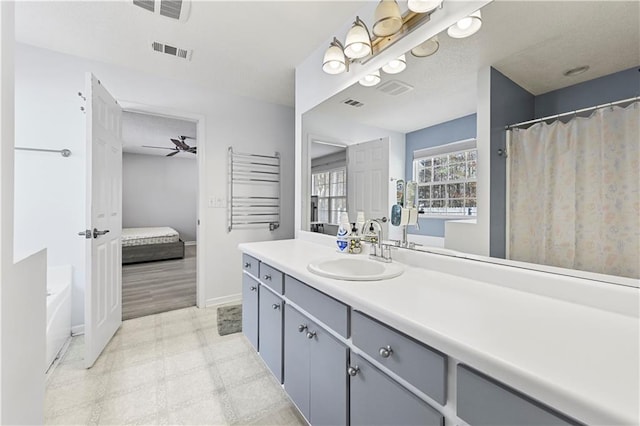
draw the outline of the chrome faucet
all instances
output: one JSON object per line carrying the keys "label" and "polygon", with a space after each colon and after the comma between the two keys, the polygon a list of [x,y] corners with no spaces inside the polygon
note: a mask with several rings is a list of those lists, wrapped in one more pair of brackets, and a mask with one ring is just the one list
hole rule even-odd
{"label": "chrome faucet", "polygon": [[[385,262],[392,262],[390,246],[382,243],[383,239],[383,230],[381,222],[386,221],[383,219],[369,219],[362,225],[361,234],[365,236],[365,241],[371,242],[369,258]],[[376,234],[375,239],[376,237],[375,243],[371,238],[367,238],[367,234],[373,227]]]}

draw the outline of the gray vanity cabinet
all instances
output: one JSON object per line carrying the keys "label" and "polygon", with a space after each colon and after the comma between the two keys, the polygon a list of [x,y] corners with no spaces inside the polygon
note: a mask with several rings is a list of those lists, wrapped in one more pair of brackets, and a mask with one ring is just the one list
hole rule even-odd
{"label": "gray vanity cabinet", "polygon": [[284,387],[295,404],[308,421],[315,426],[324,425],[339,425],[348,424],[348,378],[346,371],[348,360],[348,349],[325,330],[289,305],[285,305],[284,338]]}
{"label": "gray vanity cabinet", "polygon": [[411,393],[359,356],[352,353],[349,371],[350,376],[350,415],[351,425],[373,426],[380,425],[415,425],[442,426],[445,418],[434,409]]}
{"label": "gray vanity cabinet", "polygon": [[267,366],[272,372],[278,380],[282,383],[282,371],[283,367],[282,363],[283,339],[283,300],[269,290],[262,284],[259,289],[259,313],[258,317],[260,348],[260,355]]}
{"label": "gray vanity cabinet", "polygon": [[[242,306],[242,329],[244,334],[257,351],[258,349],[258,327],[259,323],[258,312],[258,293],[259,283],[251,276],[243,272]],[[255,266],[257,269],[257,264]]]}

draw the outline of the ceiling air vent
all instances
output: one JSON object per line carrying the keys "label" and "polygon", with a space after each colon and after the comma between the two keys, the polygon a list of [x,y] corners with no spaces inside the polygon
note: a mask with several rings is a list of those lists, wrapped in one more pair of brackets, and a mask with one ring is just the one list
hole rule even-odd
{"label": "ceiling air vent", "polygon": [[159,15],[183,22],[187,20],[189,16],[191,4],[191,0],[133,0],[133,4],[157,15]]}
{"label": "ceiling air vent", "polygon": [[164,43],[156,41],[154,41],[151,46],[154,51],[177,57],[191,61],[192,51],[193,50],[180,48]]}
{"label": "ceiling air vent", "polygon": [[360,107],[364,105],[364,104],[356,100],[350,98],[343,101],[341,102],[343,103],[350,106],[355,107]]}
{"label": "ceiling air vent", "polygon": [[376,89],[382,92],[392,96],[397,96],[405,93],[409,91],[413,90],[413,86],[398,80],[390,80],[378,86]]}

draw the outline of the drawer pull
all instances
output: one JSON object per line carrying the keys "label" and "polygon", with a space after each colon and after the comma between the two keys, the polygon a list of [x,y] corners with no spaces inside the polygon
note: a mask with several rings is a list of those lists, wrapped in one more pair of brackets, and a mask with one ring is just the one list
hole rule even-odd
{"label": "drawer pull", "polygon": [[256,291],[257,289],[257,287],[255,286],[251,286],[250,289],[250,291]]}
{"label": "drawer pull", "polygon": [[251,268],[252,265],[250,264],[252,263],[246,262],[244,264],[245,269],[246,268]]}
{"label": "drawer pull", "polygon": [[280,309],[280,304],[274,304],[273,303],[272,308],[275,310]]}
{"label": "drawer pull", "polygon": [[379,350],[379,355],[384,358],[389,358],[390,356],[393,352],[392,348],[388,345],[385,347],[381,347]]}
{"label": "drawer pull", "polygon": [[353,377],[357,375],[359,371],[359,367],[356,365],[355,367],[351,366],[348,368],[347,373],[351,376]]}
{"label": "drawer pull", "polygon": [[271,280],[272,278],[270,274],[266,274],[268,275],[264,275],[264,280]]}
{"label": "drawer pull", "polygon": [[308,329],[307,325],[301,324],[298,327],[298,331],[301,333]]}
{"label": "drawer pull", "polygon": [[316,336],[316,332],[307,332],[306,336],[308,339],[312,339]]}

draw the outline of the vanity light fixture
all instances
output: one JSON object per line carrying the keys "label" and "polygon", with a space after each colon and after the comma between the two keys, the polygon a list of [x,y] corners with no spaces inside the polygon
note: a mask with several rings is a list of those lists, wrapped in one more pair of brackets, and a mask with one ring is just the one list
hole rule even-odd
{"label": "vanity light fixture", "polygon": [[383,71],[388,74],[396,74],[402,72],[406,67],[406,58],[404,54],[396,59],[391,61],[382,67]]}
{"label": "vanity light fixture", "polygon": [[333,41],[330,43],[330,47],[325,51],[322,67],[323,71],[329,74],[339,74],[347,70],[348,70],[348,59],[345,57],[343,45],[334,37]]}
{"label": "vanity light fixture", "polygon": [[371,38],[366,24],[357,16],[351,28],[346,36],[344,48],[344,52],[345,56],[351,59],[356,59],[365,57],[371,54],[372,52]]}
{"label": "vanity light fixture", "polygon": [[447,32],[450,37],[455,38],[463,38],[468,37],[476,33],[480,29],[482,24],[482,20],[480,10],[479,10],[460,20],[455,24],[448,28]]}
{"label": "vanity light fixture", "polygon": [[429,13],[440,7],[441,7],[443,0],[408,0],[408,8],[412,11],[418,13]]}
{"label": "vanity light fixture", "polygon": [[359,84],[366,87],[371,87],[377,85],[381,80],[380,74],[379,70],[377,70],[372,73],[367,75],[359,80]]}
{"label": "vanity light fixture", "polygon": [[396,0],[381,0],[375,10],[374,15],[375,22],[372,28],[374,34],[380,37],[384,37],[392,35],[398,32],[402,27],[403,21],[399,6]]}
{"label": "vanity light fixture", "polygon": [[426,57],[430,56],[436,53],[439,49],[439,40],[437,35],[415,47],[411,50],[411,54],[415,57],[420,57],[418,58]]}

